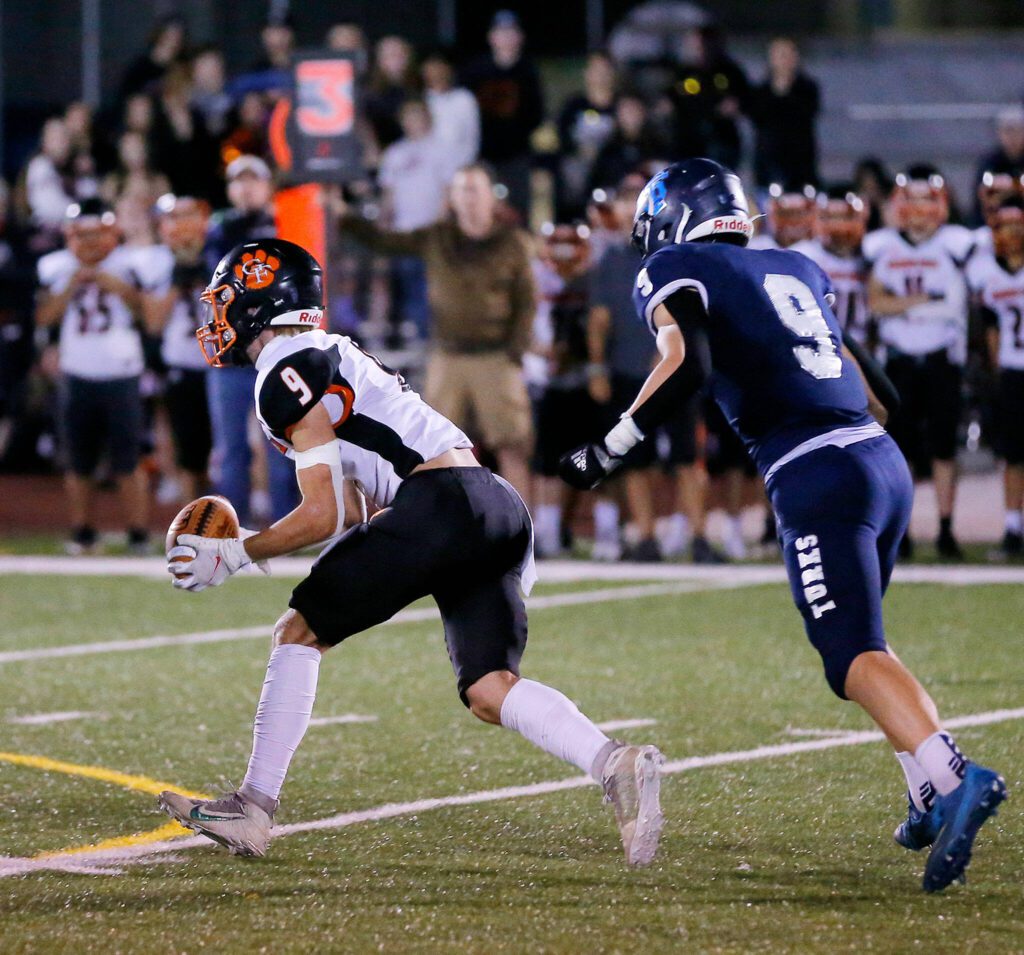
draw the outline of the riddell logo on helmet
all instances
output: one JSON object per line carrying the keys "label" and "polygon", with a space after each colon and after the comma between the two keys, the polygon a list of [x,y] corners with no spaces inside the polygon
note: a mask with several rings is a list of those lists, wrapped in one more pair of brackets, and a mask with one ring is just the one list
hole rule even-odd
{"label": "riddell logo on helmet", "polygon": [[266,251],[259,249],[254,254],[246,253],[242,256],[241,262],[235,265],[234,272],[237,278],[244,281],[246,288],[253,289],[263,288],[273,283],[276,271],[280,264],[279,259],[273,256],[268,256]]}
{"label": "riddell logo on helmet", "polygon": [[749,222],[738,217],[727,217],[713,220],[712,225],[713,232],[739,232],[748,234],[753,230]]}

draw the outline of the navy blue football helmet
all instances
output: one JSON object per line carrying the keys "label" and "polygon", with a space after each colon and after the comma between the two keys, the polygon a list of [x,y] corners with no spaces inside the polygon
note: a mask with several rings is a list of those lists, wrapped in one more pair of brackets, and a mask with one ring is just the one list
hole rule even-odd
{"label": "navy blue football helmet", "polygon": [[721,240],[745,246],[754,231],[746,198],[739,177],[726,167],[710,159],[696,158],[672,164],[654,176],[647,184],[638,198],[632,236],[633,244],[646,256],[667,245],[698,240]]}

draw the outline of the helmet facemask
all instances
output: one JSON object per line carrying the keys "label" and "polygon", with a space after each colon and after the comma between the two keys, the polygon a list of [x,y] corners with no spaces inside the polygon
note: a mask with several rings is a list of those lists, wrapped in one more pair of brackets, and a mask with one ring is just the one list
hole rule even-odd
{"label": "helmet facemask", "polygon": [[239,336],[228,320],[228,311],[236,296],[235,289],[228,283],[215,288],[209,287],[201,294],[201,299],[210,309],[212,320],[200,327],[195,334],[208,364],[212,367],[223,367],[227,364],[246,364],[235,353],[231,353],[226,363],[223,358],[238,344]]}

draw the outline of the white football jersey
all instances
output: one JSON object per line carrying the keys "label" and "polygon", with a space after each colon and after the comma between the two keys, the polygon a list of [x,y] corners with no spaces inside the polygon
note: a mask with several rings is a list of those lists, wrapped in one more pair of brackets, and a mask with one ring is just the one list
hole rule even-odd
{"label": "white football jersey", "polygon": [[976,252],[992,251],[994,247],[991,227],[984,225],[974,229],[972,233]]}
{"label": "white football jersey", "polygon": [[869,313],[867,303],[867,266],[863,258],[858,254],[848,258],[839,256],[826,249],[818,239],[801,241],[790,248],[810,258],[825,272],[831,283],[835,296],[833,309],[842,329],[850,334],[857,341],[863,343],[867,342],[869,327]]}
{"label": "white football jersey", "polygon": [[999,368],[1024,370],[1024,269],[1014,274],[1007,271],[991,252],[981,252],[974,255],[968,264],[966,272],[968,284],[980,306],[987,326],[997,328],[999,332]]}
{"label": "white football jersey", "polygon": [[911,308],[904,314],[879,318],[879,338],[886,345],[903,354],[922,355],[945,349],[951,361],[961,365],[966,359],[968,300],[963,269],[973,250],[974,240],[971,231],[958,225],[943,225],[932,237],[917,245],[911,243],[896,229],[884,228],[868,234],[864,239],[863,252],[870,265],[872,275],[891,293],[903,296],[927,294],[932,300]]}
{"label": "white football jersey", "polygon": [[[61,324],[59,347],[59,365],[63,373],[92,380],[106,380],[139,376],[144,368],[142,341],[133,313],[119,296],[101,290],[93,283],[80,287],[69,303]],[[145,254],[150,250],[121,246],[116,247],[96,268],[142,290],[149,287],[152,268]],[[62,294],[81,264],[70,250],[62,249],[42,257],[36,266],[40,285],[53,295]]]}
{"label": "white football jersey", "polygon": [[454,448],[472,448],[472,442],[451,422],[420,399],[399,374],[386,367],[346,337],[315,330],[292,336],[276,336],[257,357],[256,414],[268,438],[289,457],[295,455],[288,436],[292,427],[319,401],[329,414],[339,441],[343,476],[354,481],[379,508],[390,504],[402,483],[417,466]]}
{"label": "white football jersey", "polygon": [[781,248],[777,241],[771,235],[766,232],[762,232],[753,236],[747,244],[748,248],[756,250],[777,250]]}
{"label": "white football jersey", "polygon": [[[208,366],[196,337],[196,331],[202,322],[205,307],[200,298],[204,286],[197,283],[194,288],[181,288],[173,304],[162,334],[161,345],[161,357],[168,367],[200,371],[206,370]],[[174,256],[170,249],[163,245],[153,247],[153,269],[156,279],[153,293],[160,297],[166,296],[171,287],[175,264]]]}

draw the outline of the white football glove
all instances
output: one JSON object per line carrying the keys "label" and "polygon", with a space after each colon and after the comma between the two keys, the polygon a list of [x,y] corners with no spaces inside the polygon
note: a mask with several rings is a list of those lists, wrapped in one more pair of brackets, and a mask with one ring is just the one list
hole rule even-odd
{"label": "white football glove", "polygon": [[[175,588],[197,593],[209,587],[219,586],[229,577],[252,562],[244,547],[243,539],[235,538],[219,539],[184,534],[177,537],[175,546],[167,552],[167,570],[174,577],[173,584]],[[269,568],[264,560],[255,565],[265,574],[269,574]],[[252,536],[253,532],[243,532],[244,537]]]}

